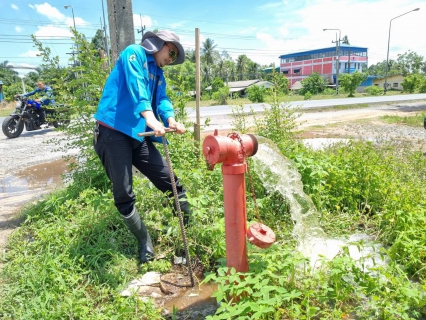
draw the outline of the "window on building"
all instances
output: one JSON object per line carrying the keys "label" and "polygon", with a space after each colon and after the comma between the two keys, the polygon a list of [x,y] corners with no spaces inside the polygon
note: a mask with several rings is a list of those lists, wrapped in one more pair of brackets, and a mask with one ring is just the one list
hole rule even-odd
{"label": "window on building", "polygon": [[298,69],[293,69],[293,73],[296,74],[300,74],[300,68],[296,68]]}
{"label": "window on building", "polygon": [[282,74],[283,73],[284,74],[288,74],[289,72],[289,70],[283,70]]}
{"label": "window on building", "polygon": [[373,85],[377,87],[380,85],[376,83]]}
{"label": "window on building", "polygon": [[393,87],[396,88],[398,88],[398,83],[393,83]]}

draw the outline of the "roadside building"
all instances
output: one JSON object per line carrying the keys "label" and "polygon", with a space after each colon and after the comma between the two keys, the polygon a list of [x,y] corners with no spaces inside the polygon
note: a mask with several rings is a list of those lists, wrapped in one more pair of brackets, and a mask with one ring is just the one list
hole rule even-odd
{"label": "roadside building", "polygon": [[[402,85],[400,84],[404,81],[404,77],[401,73],[396,75],[388,75],[387,80],[387,90],[398,90],[402,91],[403,89]],[[377,86],[381,88],[384,88],[385,81],[385,77],[381,77],[373,80],[373,85]]]}
{"label": "roadside building", "polygon": [[[245,97],[247,96],[246,89],[251,86],[255,85],[260,86],[262,86],[268,89],[269,88],[274,85],[272,82],[260,80],[261,79],[256,79],[252,80],[248,80],[238,81],[228,82],[224,85],[228,85],[230,89],[230,93],[231,95],[234,93],[238,93],[240,97]],[[212,88],[213,87],[209,86],[204,89],[208,91],[212,90]]]}
{"label": "roadside building", "polygon": [[[291,89],[296,82],[301,81],[305,78],[316,72],[327,79],[332,84],[336,84],[336,79],[337,69],[339,74],[346,73],[353,73],[357,71],[361,72],[368,67],[368,48],[342,44],[340,46],[340,54],[338,54],[335,46],[324,48],[287,54],[279,56],[280,62],[280,72],[284,74],[289,80]],[[370,77],[360,85],[363,86],[371,86],[374,79]]]}

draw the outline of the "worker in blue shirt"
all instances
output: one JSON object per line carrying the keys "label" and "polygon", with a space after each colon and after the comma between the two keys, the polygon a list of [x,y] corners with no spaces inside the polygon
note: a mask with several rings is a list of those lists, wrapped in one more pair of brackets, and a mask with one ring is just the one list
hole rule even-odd
{"label": "worker in blue shirt", "polygon": [[[154,258],[154,250],[149,233],[135,206],[136,197],[132,189],[132,165],[151,181],[159,190],[165,193],[173,193],[172,184],[168,165],[152,142],[161,142],[161,138],[165,133],[167,128],[174,129],[179,135],[185,132],[185,126],[175,120],[173,106],[166,94],[166,84],[162,68],[167,65],[176,65],[184,62],[185,53],[178,36],[173,32],[166,30],[161,30],[156,33],[146,32],[143,37],[141,45],[135,44],[130,45],[121,52],[117,61],[106,82],[97,111],[94,116],[97,122],[95,130],[94,143],[95,150],[98,155],[113,186],[114,203],[129,230],[138,239],[140,263],[144,263]],[[184,189],[175,175],[175,179],[185,226],[189,221],[190,210]],[[147,138],[139,137],[138,133],[153,131],[156,135]]]}
{"label": "worker in blue shirt", "polygon": [[4,84],[0,79],[0,103],[5,99],[4,97],[3,88],[3,84]]}
{"label": "worker in blue shirt", "polygon": [[41,124],[45,123],[46,113],[44,107],[44,106],[53,105],[55,104],[54,96],[52,88],[44,83],[44,81],[40,80],[37,83],[37,88],[36,88],[32,91],[22,95],[26,97],[33,95],[37,93],[41,93],[43,95],[39,98],[34,100],[41,104],[41,107],[38,109],[40,118],[40,122]]}

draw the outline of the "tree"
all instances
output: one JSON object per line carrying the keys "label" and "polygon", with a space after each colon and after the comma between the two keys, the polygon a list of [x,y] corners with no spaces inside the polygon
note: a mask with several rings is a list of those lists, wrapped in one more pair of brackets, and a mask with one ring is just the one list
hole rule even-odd
{"label": "tree", "polygon": [[105,46],[103,34],[101,30],[99,28],[96,32],[95,36],[93,37],[91,42],[96,49],[99,50],[105,50]]}
{"label": "tree", "polygon": [[398,54],[398,56],[397,61],[399,65],[403,75],[405,76],[408,74],[418,74],[424,67],[425,63],[423,60],[423,56],[421,56],[416,53],[409,50],[410,51],[403,53],[405,54]]}
{"label": "tree", "polygon": [[236,67],[239,81],[240,80],[245,80],[248,66],[248,62],[249,60],[247,56],[245,55],[239,55],[237,59],[237,67]]}
{"label": "tree", "polygon": [[250,101],[255,103],[257,102],[261,103],[265,101],[265,97],[267,93],[267,89],[263,86],[258,86],[255,84],[253,85],[248,87],[246,90],[248,98]]}
{"label": "tree", "polygon": [[303,86],[299,91],[300,94],[303,95],[308,91],[312,94],[317,94],[321,93],[324,89],[327,82],[318,72],[313,72],[311,75],[301,81],[302,86]]}
{"label": "tree", "polygon": [[401,84],[403,87],[404,92],[413,93],[417,88],[417,87],[421,86],[422,78],[419,74],[414,74],[406,76]]}
{"label": "tree", "polygon": [[350,45],[347,35],[345,35],[342,40],[342,44]]}
{"label": "tree", "polygon": [[207,38],[205,42],[203,42],[201,51],[202,57],[205,63],[210,67],[215,61],[218,56],[218,53],[214,49],[218,46],[216,45],[215,45],[213,40],[209,38]]}
{"label": "tree", "polygon": [[193,63],[197,62],[196,61],[196,51],[192,49],[186,49],[185,52],[185,60],[187,60]]}
{"label": "tree", "polygon": [[288,93],[290,84],[288,78],[284,76],[284,74],[278,72],[274,69],[273,68],[272,75],[269,81],[271,81],[274,85],[271,89],[274,95],[281,95],[286,94]]}
{"label": "tree", "polygon": [[352,74],[345,73],[340,75],[339,78],[339,83],[341,87],[343,87],[344,90],[349,93],[349,97],[354,97],[353,93],[357,90],[356,89],[361,83],[367,79],[367,74],[356,71]]}
{"label": "tree", "polygon": [[223,88],[225,86],[224,83],[221,78],[216,77],[212,82],[212,88],[211,92],[213,93],[219,91],[219,89]]}

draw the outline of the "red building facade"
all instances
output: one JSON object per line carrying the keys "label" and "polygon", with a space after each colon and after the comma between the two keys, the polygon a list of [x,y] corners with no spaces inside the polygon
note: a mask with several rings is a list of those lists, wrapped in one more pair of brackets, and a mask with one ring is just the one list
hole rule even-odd
{"label": "red building facade", "polygon": [[297,81],[300,81],[312,74],[314,71],[325,77],[333,84],[336,82],[336,72],[338,67],[339,73],[352,73],[356,71],[361,71],[368,66],[368,52],[367,48],[354,46],[344,45],[340,45],[340,54],[337,53],[336,47],[331,47],[282,55],[280,57],[280,72],[284,74],[290,81],[290,87]]}

